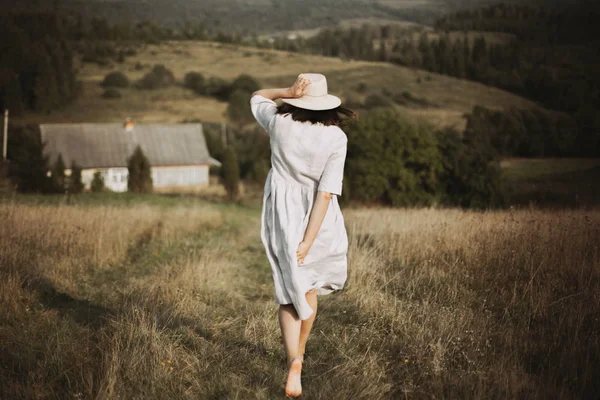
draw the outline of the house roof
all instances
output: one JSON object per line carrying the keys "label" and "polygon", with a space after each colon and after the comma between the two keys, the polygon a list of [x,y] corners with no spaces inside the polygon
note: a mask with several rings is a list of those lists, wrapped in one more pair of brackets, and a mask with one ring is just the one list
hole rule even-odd
{"label": "house roof", "polygon": [[82,168],[95,168],[126,167],[128,160],[138,143],[152,166],[195,165],[206,164],[220,166],[220,162],[211,157],[208,151],[201,124],[135,124],[133,130],[129,131],[125,130],[122,124],[118,123],[101,124],[97,123],[82,123],[78,124],[40,124],[42,142],[47,142],[43,153],[50,157],[49,162],[54,163],[60,152],[68,169],[74,160]]}

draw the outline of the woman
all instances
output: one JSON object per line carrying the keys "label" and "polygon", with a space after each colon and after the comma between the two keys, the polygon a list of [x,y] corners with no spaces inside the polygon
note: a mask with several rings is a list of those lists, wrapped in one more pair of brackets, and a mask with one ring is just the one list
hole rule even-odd
{"label": "woman", "polygon": [[[289,368],[285,391],[287,396],[296,397],[301,396],[301,370],[307,340],[317,313],[317,295],[325,295],[343,288],[347,277],[347,259],[348,241],[343,218],[337,199],[341,194],[347,139],[341,128],[342,119],[340,114],[356,118],[356,114],[340,106],[341,101],[338,97],[328,94],[326,77],[320,74],[301,74],[290,88],[264,89],[254,92],[250,101],[252,112],[258,122],[269,134],[272,153],[271,162],[272,166],[265,184],[261,222],[261,237],[272,269],[275,303],[280,304],[278,316]],[[284,102],[279,106],[273,101],[280,98]]]}

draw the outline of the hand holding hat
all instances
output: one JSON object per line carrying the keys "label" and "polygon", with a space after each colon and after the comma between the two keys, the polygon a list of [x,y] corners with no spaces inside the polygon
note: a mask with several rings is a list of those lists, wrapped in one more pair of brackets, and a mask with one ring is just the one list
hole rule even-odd
{"label": "hand holding hat", "polygon": [[297,78],[294,84],[289,88],[290,96],[292,98],[300,98],[304,96],[306,92],[306,89],[312,82],[301,73]]}
{"label": "hand holding hat", "polygon": [[326,77],[322,74],[310,73],[299,75],[294,84],[289,90],[291,98],[282,98],[282,101],[300,108],[312,110],[325,110],[334,109],[341,105],[341,99],[328,93],[328,89]]}

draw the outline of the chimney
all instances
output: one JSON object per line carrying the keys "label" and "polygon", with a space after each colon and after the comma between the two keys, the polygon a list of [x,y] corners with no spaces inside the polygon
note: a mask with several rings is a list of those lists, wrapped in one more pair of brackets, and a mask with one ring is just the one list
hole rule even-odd
{"label": "chimney", "polygon": [[132,132],[134,128],[134,125],[132,119],[128,117],[128,118],[125,119],[124,126],[124,130],[127,132]]}

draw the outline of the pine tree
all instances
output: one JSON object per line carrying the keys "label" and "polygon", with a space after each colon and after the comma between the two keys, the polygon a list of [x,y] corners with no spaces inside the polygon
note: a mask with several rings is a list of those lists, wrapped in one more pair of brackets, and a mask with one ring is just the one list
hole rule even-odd
{"label": "pine tree", "polygon": [[9,109],[12,116],[21,116],[25,109],[25,105],[23,99],[23,94],[20,80],[18,75],[16,73],[8,83],[4,89],[0,88],[0,103],[3,106],[0,106],[0,110]]}
{"label": "pine tree", "polygon": [[239,193],[239,187],[240,171],[236,151],[231,145],[224,153],[223,161],[221,170],[223,183],[227,192],[228,198],[230,200],[236,200]]}
{"label": "pine tree", "polygon": [[238,89],[233,92],[230,97],[228,106],[227,110],[227,114],[231,122],[238,124],[241,126],[253,119],[249,100],[251,93]]}
{"label": "pine tree", "polygon": [[39,45],[35,47],[35,52],[37,59],[35,71],[35,76],[33,92],[34,98],[34,109],[38,111],[47,112],[56,107],[59,103],[59,97],[58,88],[56,82],[56,74],[52,64],[50,55],[47,52],[45,46]]}
{"label": "pine tree", "polygon": [[91,183],[91,187],[90,188],[92,192],[96,193],[104,191],[105,187],[104,182],[104,180],[100,171],[96,171],[93,176],[93,179]]}
{"label": "pine tree", "polygon": [[62,154],[59,153],[58,157],[53,166],[51,172],[51,188],[53,192],[58,193],[62,193],[66,190],[65,179],[65,164],[63,160]]}
{"label": "pine tree", "polygon": [[128,160],[128,169],[129,173],[128,180],[128,190],[135,193],[151,193],[153,190],[153,183],[151,173],[151,167],[149,162],[139,145],[138,145],[131,156]]}
{"label": "pine tree", "polygon": [[73,160],[71,168],[71,174],[69,178],[69,192],[75,194],[80,193],[84,190],[84,185],[82,181],[82,170],[77,163]]}

